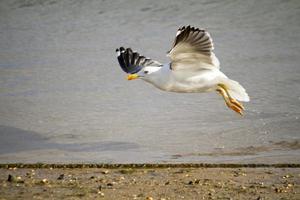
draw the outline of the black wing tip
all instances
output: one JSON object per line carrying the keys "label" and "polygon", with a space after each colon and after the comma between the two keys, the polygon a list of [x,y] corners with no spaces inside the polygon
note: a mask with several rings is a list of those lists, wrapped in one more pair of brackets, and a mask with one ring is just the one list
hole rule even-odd
{"label": "black wing tip", "polygon": [[117,57],[119,64],[123,71],[127,73],[134,73],[138,72],[141,68],[142,67],[135,65],[138,63],[135,63],[137,59],[139,56],[139,54],[135,52],[133,52],[131,48],[128,48],[120,47],[116,49]]}
{"label": "black wing tip", "polygon": [[130,48],[127,48],[121,47],[116,49],[117,57],[120,66],[124,72],[129,73],[136,73],[146,66],[150,65],[150,64],[154,66],[161,66],[161,64],[151,59],[141,55],[138,52],[134,51]]}
{"label": "black wing tip", "polygon": [[186,31],[194,31],[192,32],[196,31],[205,32],[207,31],[204,29],[194,27],[194,26],[189,25],[187,26],[183,26],[179,28],[178,27],[178,31],[183,31],[181,32]]}
{"label": "black wing tip", "polygon": [[[116,48],[116,52],[119,51],[125,51],[125,48],[122,46],[118,48]],[[128,49],[128,48],[127,47],[127,49]]]}
{"label": "black wing tip", "polygon": [[117,47],[115,51],[118,52],[124,53],[125,52],[135,52],[130,48],[119,47],[118,49]]}

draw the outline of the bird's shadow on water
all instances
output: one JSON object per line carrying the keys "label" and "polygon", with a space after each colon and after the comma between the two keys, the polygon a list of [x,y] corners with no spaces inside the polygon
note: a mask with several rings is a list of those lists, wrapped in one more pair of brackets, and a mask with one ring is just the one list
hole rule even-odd
{"label": "bird's shadow on water", "polygon": [[139,145],[135,143],[126,142],[106,141],[102,141],[90,143],[74,143],[70,144],[70,143],[65,144],[52,142],[47,138],[42,136],[36,132],[24,130],[18,128],[6,126],[0,126],[0,154],[14,153],[24,151],[39,150],[46,149],[55,149],[67,151],[80,152],[80,151],[85,152],[90,152],[113,151],[125,151],[131,149],[135,149],[139,148]]}

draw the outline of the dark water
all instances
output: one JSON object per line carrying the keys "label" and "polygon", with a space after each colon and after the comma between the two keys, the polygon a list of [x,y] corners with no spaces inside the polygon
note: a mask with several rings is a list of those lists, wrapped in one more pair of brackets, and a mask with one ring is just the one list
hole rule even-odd
{"label": "dark water", "polygon": [[[124,162],[217,162],[266,162],[270,163],[287,162],[299,163],[300,155],[300,1],[208,1],[167,1],[150,3],[146,1],[62,1],[50,0],[2,1],[0,3],[0,162]],[[246,104],[246,115],[242,118],[226,108],[221,97],[216,94],[180,94],[163,92],[142,81],[125,81],[125,75],[117,64],[114,49],[120,46],[129,46],[143,54],[162,62],[169,61],[164,55],[170,48],[178,27],[189,24],[207,29],[211,34],[215,42],[215,52],[221,63],[221,69],[231,78],[240,82],[247,89],[252,101]]]}

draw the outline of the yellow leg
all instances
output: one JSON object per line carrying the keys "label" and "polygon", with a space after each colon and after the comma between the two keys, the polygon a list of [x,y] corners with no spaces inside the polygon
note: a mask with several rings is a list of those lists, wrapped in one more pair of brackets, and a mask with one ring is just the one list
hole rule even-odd
{"label": "yellow leg", "polygon": [[226,90],[221,87],[219,87],[216,91],[220,93],[222,97],[223,97],[226,104],[229,108],[238,113],[241,115],[243,115],[243,109],[241,108],[230,100],[233,98],[230,98],[227,94]]}
{"label": "yellow leg", "polygon": [[246,110],[245,109],[242,103],[241,103],[235,99],[231,97],[228,91],[228,89],[226,85],[222,84],[218,84],[218,86],[222,88],[226,93],[229,99],[229,101],[237,106],[242,110]]}

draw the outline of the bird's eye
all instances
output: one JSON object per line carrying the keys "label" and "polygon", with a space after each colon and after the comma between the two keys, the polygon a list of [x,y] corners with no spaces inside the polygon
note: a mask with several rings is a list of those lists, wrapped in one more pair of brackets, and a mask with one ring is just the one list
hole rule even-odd
{"label": "bird's eye", "polygon": [[145,74],[148,74],[150,72],[148,71],[144,71]]}

